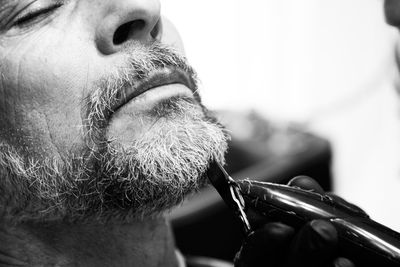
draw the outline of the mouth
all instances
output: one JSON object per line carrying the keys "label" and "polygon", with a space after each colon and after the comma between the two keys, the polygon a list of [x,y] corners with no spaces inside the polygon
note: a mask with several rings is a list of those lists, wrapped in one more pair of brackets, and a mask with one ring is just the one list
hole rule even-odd
{"label": "mouth", "polygon": [[113,113],[117,112],[121,107],[149,91],[154,89],[176,84],[186,87],[190,90],[192,95],[198,100],[199,96],[196,89],[197,89],[196,82],[193,77],[192,77],[185,72],[179,69],[162,69],[153,72],[148,75],[148,78],[145,78],[137,82],[134,87],[130,86],[126,87],[116,102],[112,107]]}

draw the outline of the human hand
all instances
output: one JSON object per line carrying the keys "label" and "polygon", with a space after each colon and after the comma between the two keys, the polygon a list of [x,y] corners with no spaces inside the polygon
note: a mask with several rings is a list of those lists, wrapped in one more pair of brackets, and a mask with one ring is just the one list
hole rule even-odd
{"label": "human hand", "polygon": [[[354,267],[354,264],[347,258],[340,257],[337,250],[338,236],[336,229],[332,224],[324,220],[314,220],[297,229],[280,222],[268,222],[260,226],[248,236],[246,238],[242,246],[235,259],[235,267],[308,267],[322,267],[329,266]],[[316,181],[308,177],[300,176],[291,180],[288,185],[314,191],[321,194],[326,194]],[[336,196],[329,195],[340,201],[346,202]],[[350,205],[349,203],[344,203]]]}

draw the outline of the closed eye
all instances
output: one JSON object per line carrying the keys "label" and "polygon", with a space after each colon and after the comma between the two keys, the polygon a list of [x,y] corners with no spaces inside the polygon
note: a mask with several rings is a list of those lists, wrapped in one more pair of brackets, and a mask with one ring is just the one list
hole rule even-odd
{"label": "closed eye", "polygon": [[51,5],[47,7],[29,11],[27,12],[22,12],[22,14],[16,18],[15,23],[14,21],[14,26],[19,27],[23,27],[28,26],[31,24],[39,22],[48,17],[52,14],[52,12],[59,8],[62,4],[58,3],[57,4]]}

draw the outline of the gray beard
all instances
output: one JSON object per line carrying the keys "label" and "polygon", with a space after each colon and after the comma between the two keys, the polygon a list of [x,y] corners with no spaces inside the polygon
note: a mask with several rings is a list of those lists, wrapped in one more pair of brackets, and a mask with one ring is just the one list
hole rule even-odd
{"label": "gray beard", "polygon": [[206,109],[192,99],[180,98],[173,98],[160,103],[144,116],[155,119],[155,124],[142,136],[134,140],[127,146],[123,146],[116,140],[105,140],[106,146],[95,153],[91,152],[86,155],[70,155],[64,158],[38,160],[30,158],[24,158],[18,154],[17,150],[3,143],[0,149],[0,210],[4,219],[11,221],[53,220],[84,221],[134,220],[150,216],[157,216],[177,205],[189,194],[201,188],[207,181],[205,174],[210,162],[216,160],[223,163],[227,145],[227,136],[222,127]]}

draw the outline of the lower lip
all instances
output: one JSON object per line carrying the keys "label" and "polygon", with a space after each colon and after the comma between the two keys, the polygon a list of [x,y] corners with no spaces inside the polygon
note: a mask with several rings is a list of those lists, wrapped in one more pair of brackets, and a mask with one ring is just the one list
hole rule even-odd
{"label": "lower lip", "polygon": [[182,84],[175,83],[173,84],[163,85],[150,89],[136,97],[131,100],[120,108],[117,112],[122,112],[128,109],[132,112],[132,109],[137,110],[148,110],[161,101],[173,97],[181,96],[184,97],[189,97],[193,98],[193,92],[186,86]]}

